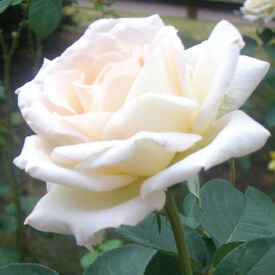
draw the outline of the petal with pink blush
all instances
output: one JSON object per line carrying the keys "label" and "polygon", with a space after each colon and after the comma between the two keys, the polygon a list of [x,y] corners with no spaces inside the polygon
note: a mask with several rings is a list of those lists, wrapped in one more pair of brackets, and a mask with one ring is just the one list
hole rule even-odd
{"label": "petal with pink blush", "polygon": [[84,76],[82,72],[75,70],[68,71],[59,71],[58,73],[51,75],[47,77],[43,80],[43,92],[49,99],[51,101],[55,104],[64,108],[72,112],[72,114],[78,114],[83,112],[82,106],[76,94],[73,84],[73,82],[78,80],[82,82]]}
{"label": "petal with pink blush", "polygon": [[[41,84],[37,84],[32,81],[24,85],[24,86],[17,90],[18,94],[18,104],[20,108],[22,114],[27,123],[35,133],[39,134],[43,138],[47,139],[59,144],[70,144],[86,142],[89,140],[87,137],[76,130],[66,123],[66,124],[57,119],[58,115],[52,112],[54,109],[49,109],[48,99],[41,92],[42,89]],[[68,113],[64,113],[65,115]]]}
{"label": "petal with pink blush", "polygon": [[124,103],[130,89],[138,74],[140,70],[140,64],[137,58],[130,58],[123,61],[115,63],[106,73],[103,78],[102,83],[98,84],[100,87],[94,95],[94,98],[91,110],[95,112],[114,112],[121,107]]}

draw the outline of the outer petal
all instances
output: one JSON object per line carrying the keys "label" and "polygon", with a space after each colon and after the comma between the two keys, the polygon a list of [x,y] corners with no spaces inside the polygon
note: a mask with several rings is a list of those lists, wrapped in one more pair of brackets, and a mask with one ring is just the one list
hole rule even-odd
{"label": "outer petal", "polygon": [[[192,134],[170,133],[163,133],[141,132],[131,138],[121,142],[100,153],[94,154],[90,157],[82,161],[77,167],[86,168],[112,167],[124,172],[140,176],[150,176],[166,168],[174,156],[176,152],[181,152],[188,149],[202,138],[198,135]],[[64,153],[68,155],[74,155],[68,152],[63,152],[64,159],[68,159]]]}
{"label": "outer petal", "polygon": [[218,115],[221,116],[224,114],[237,109],[241,107],[261,81],[267,72],[269,67],[269,63],[253,58],[246,56],[240,56],[236,70],[231,83],[224,97],[223,102]]}
{"label": "outer petal", "polygon": [[61,144],[69,144],[80,143],[90,141],[87,137],[80,132],[75,129],[68,124],[65,124],[58,120],[52,111],[50,111],[48,104],[50,104],[45,96],[41,92],[42,89],[41,84],[37,84],[34,82],[29,82],[22,87],[18,92],[18,104],[20,108],[22,114],[27,123],[33,131],[41,136]]}
{"label": "outer petal", "polygon": [[95,22],[91,25],[81,38],[77,41],[64,52],[63,55],[68,55],[75,53],[103,54],[112,51],[117,51],[120,49],[131,49],[139,45],[143,45],[150,42],[157,32],[164,26],[162,21],[158,15],[154,15],[146,18],[103,19]]}
{"label": "outer petal", "polygon": [[[156,14],[151,16],[143,18],[132,18],[110,19],[102,19],[95,22],[90,25],[86,35],[90,35],[95,32],[112,32],[114,36],[118,35],[119,39],[127,44],[132,41],[136,41],[137,37],[133,37],[133,33],[139,37],[143,34],[146,38],[147,41],[151,41],[158,31],[164,27],[164,24],[158,14]],[[131,33],[127,32],[131,29]],[[135,47],[138,44],[134,44]]]}
{"label": "outer petal", "polygon": [[210,120],[217,109],[219,102],[226,91],[227,90],[232,79],[237,65],[240,49],[244,44],[241,35],[235,27],[226,21],[221,21],[214,29],[208,40],[204,45],[204,48],[198,60],[194,69],[192,82],[193,90],[197,97],[198,101],[202,103],[200,112],[193,128],[196,131],[200,131]]}
{"label": "outer petal", "polygon": [[197,108],[197,103],[191,99],[175,96],[164,95],[160,94],[148,93],[138,98],[134,101],[125,105],[115,113],[111,119],[108,122],[103,132],[103,139],[107,140],[114,139],[124,139],[132,136],[141,131],[162,132],[187,132],[189,128],[189,124],[191,119],[192,111]]}
{"label": "outer petal", "polygon": [[67,109],[73,114],[78,114],[83,112],[81,104],[76,94],[73,84],[76,81],[80,82],[83,80],[84,76],[82,72],[75,70],[68,70],[66,71],[60,71],[56,73],[46,77],[45,78],[42,85],[43,89],[43,94],[49,98],[52,103]]}
{"label": "outer petal", "polygon": [[28,224],[41,231],[51,232],[74,235],[79,245],[84,245],[89,248],[94,244],[98,244],[98,234],[103,230],[110,227],[118,227],[122,224],[134,226],[153,210],[162,208],[165,201],[165,196],[164,192],[158,192],[158,196],[153,198],[151,203],[142,200],[139,195],[140,189],[140,182],[137,182],[122,188],[107,192],[94,192],[81,189],[72,188],[61,186],[53,186],[50,190],[38,203],[33,211],[26,219],[25,224]]}
{"label": "outer petal", "polygon": [[240,157],[255,151],[262,147],[270,134],[266,129],[241,111],[234,111],[224,116],[220,119],[211,127],[206,135],[197,148],[203,148],[195,150],[195,149],[180,156],[178,162],[167,169],[150,178],[143,183],[141,191],[143,197],[145,197],[152,192],[165,189],[172,185],[186,180],[197,173],[202,169],[208,169],[213,166],[221,163],[232,157]]}
{"label": "outer petal", "polygon": [[[79,171],[70,166],[61,166],[54,162],[51,157],[51,153],[54,148],[54,144],[50,143],[43,139],[37,136],[30,136],[25,139],[25,143],[21,153],[14,161],[15,165],[22,169],[23,169],[33,177],[43,181],[47,181],[69,186],[71,186],[88,190],[101,191],[112,190],[128,184],[134,181],[136,177],[131,175],[121,174],[116,175],[110,174],[97,174],[89,173],[86,171]],[[109,144],[105,144],[106,147],[111,145]]]}

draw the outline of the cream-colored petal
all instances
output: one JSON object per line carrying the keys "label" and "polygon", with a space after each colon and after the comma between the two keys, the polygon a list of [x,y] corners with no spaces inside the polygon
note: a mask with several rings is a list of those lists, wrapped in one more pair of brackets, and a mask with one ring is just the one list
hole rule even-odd
{"label": "cream-colored petal", "polygon": [[146,180],[143,184],[141,190],[142,197],[146,198],[147,195],[158,190],[163,190],[174,184],[184,181],[196,174],[203,169],[208,169],[233,157],[240,157],[253,152],[257,150],[263,146],[270,134],[265,128],[241,111],[233,111],[219,119],[208,131],[207,135],[203,137],[202,141],[197,145],[197,149],[193,149],[189,152],[185,152],[182,156],[182,160],[178,159],[176,163],[165,170]]}
{"label": "cream-colored petal", "polygon": [[198,132],[202,130],[216,114],[219,102],[227,90],[232,79],[237,65],[240,50],[243,45],[243,41],[241,35],[235,27],[226,21],[221,21],[214,29],[203,49],[194,69],[192,83],[193,81],[193,91],[196,95],[199,102],[201,102],[201,108],[192,130]]}
{"label": "cream-colored petal", "polygon": [[54,142],[65,145],[65,144],[80,143],[90,141],[87,137],[67,124],[62,123],[61,121],[57,119],[58,115],[55,115],[53,106],[50,106],[47,98],[42,93],[42,86],[33,81],[24,85],[24,86],[17,90],[18,96],[18,104],[22,114],[27,123],[33,131],[41,136],[53,141]]}
{"label": "cream-colored petal", "polygon": [[66,165],[75,165],[91,157],[96,157],[112,147],[116,145],[121,143],[121,141],[119,140],[110,140],[112,141],[108,141],[92,142],[79,144],[63,146],[55,147],[52,152],[51,155],[52,159],[57,162]]}
{"label": "cream-colored petal", "polygon": [[37,136],[30,136],[25,139],[25,143],[21,154],[14,160],[14,164],[20,168],[23,169],[33,177],[46,182],[52,182],[63,185],[86,189],[86,190],[101,191],[106,191],[115,189],[133,182],[136,178],[135,176],[124,174],[101,174],[89,173],[84,171],[80,171],[71,166],[62,166],[58,164],[51,158],[51,154],[55,146],[51,143],[49,143],[45,140]]}
{"label": "cream-colored petal", "polygon": [[103,79],[101,84],[101,88],[94,94],[94,98],[91,110],[95,112],[113,112],[120,108],[124,103],[130,89],[140,70],[140,64],[137,58],[132,57],[123,61],[115,63],[105,75]]}
{"label": "cream-colored petal", "polygon": [[200,56],[202,55],[204,51],[204,47],[207,47],[207,41],[206,41],[201,42],[201,43],[189,48],[184,51],[184,57],[187,64],[192,67],[195,68],[196,65]]}
{"label": "cream-colored petal", "polygon": [[174,156],[176,152],[181,152],[187,150],[200,140],[200,136],[192,134],[170,133],[163,133],[141,132],[131,138],[120,142],[112,147],[88,158],[81,162],[77,167],[93,169],[103,167],[112,167],[124,172],[140,176],[150,176],[166,168]]}
{"label": "cream-colored petal", "polygon": [[126,102],[130,102],[145,94],[149,93],[153,93],[173,95],[183,95],[182,87],[178,81],[178,72],[175,66],[176,60],[177,55],[172,42],[168,43],[167,44],[167,40],[163,40],[159,39],[159,43],[151,49],[149,48],[147,49],[148,53],[144,58],[144,64],[127,97]]}
{"label": "cream-colored petal", "polygon": [[56,185],[39,201],[33,211],[24,222],[41,231],[52,232],[66,234],[74,234],[78,245],[84,245],[89,247],[98,243],[98,234],[107,228],[116,228],[123,224],[134,226],[143,219],[150,213],[155,210],[163,207],[165,200],[165,196],[164,192],[158,192],[158,198],[154,197],[155,206],[141,199],[139,195],[140,182],[136,182],[125,187],[107,192],[94,192],[81,189],[72,188]]}
{"label": "cream-colored petal", "polygon": [[229,87],[224,96],[224,98],[218,114],[218,116],[222,116],[224,114],[240,108],[256,88],[267,72],[269,67],[269,63],[251,57],[245,56],[240,56],[239,59],[235,74],[234,75]]}
{"label": "cream-colored petal", "polygon": [[112,113],[104,112],[97,112],[95,113],[86,113],[78,115],[70,116],[60,116],[58,119],[63,122],[68,124],[91,140],[93,141],[97,141],[102,139],[102,133],[104,128],[106,124],[112,116],[113,115]]}
{"label": "cream-colored petal", "polygon": [[95,33],[89,34],[88,29],[81,38],[75,42],[68,48],[67,48],[61,56],[63,57],[63,56],[75,54],[85,54],[95,56],[107,53],[109,52],[118,51],[122,50],[118,40],[113,36],[111,34],[105,33]]}
{"label": "cream-colored petal", "polygon": [[75,92],[81,104],[84,113],[86,113],[90,112],[94,96],[93,87],[92,85],[86,85],[84,84],[80,81],[75,81],[73,84]]}
{"label": "cream-colored petal", "polygon": [[111,64],[122,61],[130,57],[131,53],[130,51],[126,50],[121,50],[119,51],[109,52],[96,56],[91,68],[90,79],[89,77],[90,84],[91,84],[95,81],[99,74],[103,69],[106,65]]}
{"label": "cream-colored petal", "polygon": [[138,98],[134,101],[125,105],[115,113],[111,119],[108,122],[103,132],[103,140],[118,139],[124,139],[132,136],[141,131],[158,132],[188,132],[191,112],[197,107],[197,103],[193,100],[181,97],[161,94],[148,93]]}
{"label": "cream-colored petal", "polygon": [[76,94],[73,84],[77,80],[81,82],[83,81],[84,75],[82,72],[75,70],[71,70],[67,71],[60,71],[54,74],[48,76],[44,78],[42,86],[44,95],[48,97],[50,101],[57,105],[62,107],[72,112],[72,114],[78,114],[83,112],[82,106]]}
{"label": "cream-colored petal", "polygon": [[96,21],[90,25],[88,30],[86,31],[85,35],[90,36],[94,34],[92,33],[110,32],[115,29],[117,25],[121,25],[128,26],[129,29],[134,29],[141,34],[142,33],[145,35],[148,41],[151,41],[158,31],[164,27],[164,24],[158,14],[153,15],[143,18],[130,18],[108,19],[103,19]]}

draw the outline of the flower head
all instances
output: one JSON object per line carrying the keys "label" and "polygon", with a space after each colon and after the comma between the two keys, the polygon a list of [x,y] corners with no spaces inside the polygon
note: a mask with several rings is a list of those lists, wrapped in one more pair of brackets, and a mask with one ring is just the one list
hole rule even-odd
{"label": "flower head", "polygon": [[249,19],[247,20],[253,21],[257,23],[260,30],[262,30],[267,23],[274,18],[275,18],[275,0],[246,0],[242,8],[241,7],[241,11],[244,15],[244,18]]}
{"label": "flower head", "polygon": [[51,61],[46,59],[36,78],[17,90],[19,107],[26,121],[36,134],[26,138],[23,150],[13,162],[34,177],[47,182],[48,192],[38,203],[33,211],[26,219],[26,223],[40,230],[75,235],[78,244],[89,247],[99,242],[105,228],[122,225],[135,225],[151,212],[162,208],[165,202],[165,190],[170,186],[183,181],[205,169],[212,167],[232,157],[239,157],[259,149],[269,136],[269,132],[239,109],[253,91],[268,70],[268,63],[245,56],[240,56],[240,50],[244,44],[241,35],[230,23],[223,21],[216,26],[207,41],[186,50],[173,27],[165,26],[158,15],[145,18],[105,19],[94,22],[80,39],[71,46],[59,57]]}

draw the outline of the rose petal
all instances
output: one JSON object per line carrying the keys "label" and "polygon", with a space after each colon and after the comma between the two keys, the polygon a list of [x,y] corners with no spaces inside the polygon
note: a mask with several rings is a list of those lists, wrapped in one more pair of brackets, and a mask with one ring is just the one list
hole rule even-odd
{"label": "rose petal", "polygon": [[106,124],[113,114],[112,113],[104,112],[97,112],[93,113],[85,113],[80,115],[68,116],[59,116],[57,119],[68,124],[89,138],[90,140],[97,141],[102,139],[102,132]]}
{"label": "rose petal", "polygon": [[108,122],[103,132],[103,140],[118,139],[124,139],[132,136],[140,131],[163,132],[188,132],[189,125],[191,118],[192,110],[196,109],[197,103],[193,100],[181,97],[160,94],[148,93],[138,98],[134,101],[123,106],[122,108],[118,110]]}
{"label": "rose petal", "polygon": [[96,21],[90,25],[88,30],[87,31],[87,35],[91,35],[96,32],[111,32],[117,25],[121,25],[122,24],[128,26],[129,26],[130,29],[134,29],[140,33],[142,33],[147,37],[148,41],[152,41],[151,40],[160,29],[164,27],[164,24],[158,14],[153,15],[143,18],[131,18],[109,19],[103,19]]}
{"label": "rose petal", "polygon": [[150,176],[166,168],[174,156],[176,152],[181,152],[188,149],[201,139],[200,136],[192,134],[170,133],[163,133],[141,132],[131,138],[116,144],[108,149],[94,155],[84,160],[77,165],[77,167],[86,168],[113,167],[123,172],[140,176]]}
{"label": "rose petal", "polygon": [[56,115],[48,108],[48,103],[45,97],[41,92],[41,84],[37,84],[34,82],[29,82],[19,89],[17,90],[18,94],[18,104],[22,114],[27,123],[34,132],[45,138],[57,143],[62,144],[69,144],[80,143],[89,141],[85,135],[84,135],[67,124],[62,123],[60,120],[56,119]]}
{"label": "rose petal", "polygon": [[237,109],[240,108],[256,88],[267,72],[269,67],[269,63],[253,58],[246,56],[240,56],[236,70],[231,83],[224,97],[222,105],[219,111],[219,116]]}
{"label": "rose petal", "polygon": [[83,112],[82,106],[76,94],[74,89],[73,82],[77,80],[82,82],[84,77],[83,73],[79,71],[75,70],[71,70],[67,71],[60,71],[54,74],[48,76],[44,78],[43,85],[43,93],[55,104],[69,110],[74,114],[78,114]]}
{"label": "rose petal", "polygon": [[78,40],[72,44],[69,48],[67,48],[61,56],[62,57],[67,55],[78,54],[85,54],[95,56],[104,54],[110,52],[123,50],[120,45],[116,38],[111,35],[107,33],[94,33],[90,36],[87,30],[82,37]]}
{"label": "rose petal", "polygon": [[30,136],[25,139],[25,143],[21,154],[14,160],[14,164],[20,168],[23,169],[33,177],[43,181],[47,181],[69,186],[86,189],[86,190],[101,191],[106,191],[115,189],[133,182],[136,178],[135,176],[124,174],[113,175],[111,174],[98,174],[88,173],[84,171],[79,171],[72,168],[74,167],[63,167],[54,162],[50,155],[54,148],[54,145],[37,136]]}
{"label": "rose petal", "polygon": [[243,41],[241,35],[235,27],[226,21],[220,21],[214,29],[208,40],[204,45],[203,50],[198,60],[194,69],[192,83],[192,90],[196,95],[198,100],[202,105],[196,121],[192,129],[197,132],[207,125],[217,110],[218,104],[220,100],[226,91],[233,77],[237,64],[240,50],[243,45]]}
{"label": "rose petal", "polygon": [[[155,39],[156,47],[152,49],[148,48],[144,58],[145,62],[137,78],[132,87],[126,100],[126,102],[130,102],[147,93],[152,93],[176,95],[183,95],[182,85],[179,77],[179,73],[177,65],[180,59],[182,61],[181,53],[183,56],[183,47],[176,35],[175,31],[172,27],[161,30]],[[170,36],[163,37],[168,32]]]}
{"label": "rose petal", "polygon": [[165,201],[165,196],[164,192],[159,192],[157,200],[154,200],[155,206],[142,200],[139,196],[140,181],[110,192],[94,192],[81,189],[72,188],[61,186],[54,186],[38,203],[33,211],[26,219],[25,224],[28,224],[41,231],[75,235],[78,245],[86,245],[89,249],[91,244],[98,244],[97,233],[107,228],[112,227],[116,228],[123,224],[134,226],[147,215],[156,209],[162,208]]}
{"label": "rose petal", "polygon": [[120,108],[124,103],[130,89],[140,70],[140,64],[137,58],[130,58],[123,61],[115,63],[112,67],[106,74],[103,79],[101,84],[101,88],[94,94],[94,98],[92,106],[90,111],[97,112],[113,112]]}
{"label": "rose petal", "polygon": [[184,153],[181,160],[179,159],[177,163],[171,166],[165,170],[146,180],[143,184],[141,189],[141,193],[144,198],[149,194],[158,190],[164,190],[172,185],[186,180],[197,173],[202,169],[208,169],[233,157],[240,157],[253,152],[262,147],[270,134],[265,128],[241,111],[233,111],[219,119],[208,131],[208,136],[205,136],[199,145],[202,149],[195,148],[193,151]]}

